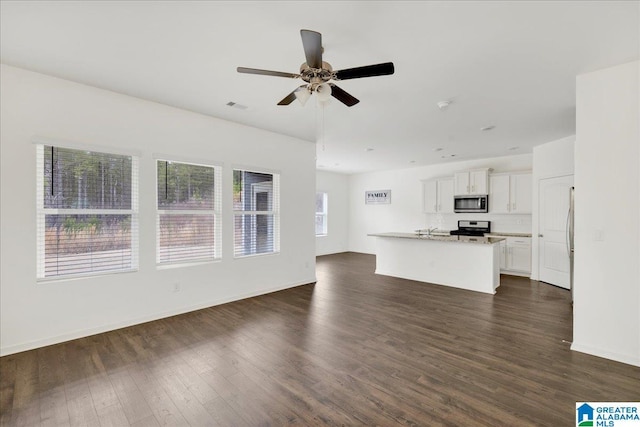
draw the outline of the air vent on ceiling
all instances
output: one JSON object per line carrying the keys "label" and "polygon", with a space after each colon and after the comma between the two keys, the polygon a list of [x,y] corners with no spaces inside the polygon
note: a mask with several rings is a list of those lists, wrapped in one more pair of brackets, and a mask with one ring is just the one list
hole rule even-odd
{"label": "air vent on ceiling", "polygon": [[236,103],[236,102],[231,101],[226,104],[226,105],[230,107],[242,110],[246,110],[248,107],[244,105]]}

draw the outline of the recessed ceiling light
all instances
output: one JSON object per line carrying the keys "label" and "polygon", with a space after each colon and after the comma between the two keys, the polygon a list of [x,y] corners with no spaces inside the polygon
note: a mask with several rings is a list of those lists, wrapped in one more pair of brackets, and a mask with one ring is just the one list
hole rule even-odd
{"label": "recessed ceiling light", "polygon": [[484,131],[489,131],[494,129],[495,127],[495,125],[491,125],[483,127],[479,130]]}

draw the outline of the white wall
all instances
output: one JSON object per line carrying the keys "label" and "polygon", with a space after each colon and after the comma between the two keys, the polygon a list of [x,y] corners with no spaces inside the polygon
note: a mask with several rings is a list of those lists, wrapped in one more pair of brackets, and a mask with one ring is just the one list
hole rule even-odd
{"label": "white wall", "polygon": [[[375,254],[375,238],[366,236],[371,233],[394,231],[402,232],[429,227],[437,227],[445,229],[457,229],[457,220],[472,219],[487,219],[492,221],[492,230],[507,232],[531,232],[531,215],[463,214],[424,214],[422,208],[422,180],[446,176],[453,177],[454,172],[476,168],[494,168],[493,173],[532,170],[532,155],[518,155],[466,161],[405,169],[351,175],[349,185],[350,201],[349,218],[349,251]],[[364,200],[365,190],[392,190],[391,204],[381,205],[365,205]]]}
{"label": "white wall", "polygon": [[554,141],[534,147],[533,152],[533,195],[532,204],[533,208],[532,217],[532,266],[531,279],[538,280],[539,276],[539,243],[538,239],[539,229],[539,180],[547,178],[565,176],[574,174],[574,163],[575,135],[569,137]]}
{"label": "white wall", "polygon": [[576,189],[574,311],[574,335],[572,349],[640,366],[640,192],[640,137],[639,82],[640,62],[638,61],[578,76],[577,81],[577,125],[575,159],[575,183]]}
{"label": "white wall", "polygon": [[316,255],[324,255],[348,251],[349,192],[349,175],[334,173],[323,171],[317,171],[316,176],[316,190],[319,192],[325,192],[328,196],[328,234],[325,236],[320,236],[316,237]]}
{"label": "white wall", "polygon": [[[1,168],[0,353],[7,354],[262,293],[315,281],[314,193],[315,187],[315,145],[307,142],[43,75],[1,65],[0,112],[2,122],[0,138]],[[44,283],[36,283],[36,149],[31,140],[36,136],[102,147],[134,150],[140,152],[140,264],[137,272]],[[223,162],[223,261],[158,270],[155,261],[155,153]],[[232,207],[232,168],[235,164],[278,170],[281,175],[281,250],[279,254],[233,260]],[[175,282],[181,283],[182,292],[171,292]]]}

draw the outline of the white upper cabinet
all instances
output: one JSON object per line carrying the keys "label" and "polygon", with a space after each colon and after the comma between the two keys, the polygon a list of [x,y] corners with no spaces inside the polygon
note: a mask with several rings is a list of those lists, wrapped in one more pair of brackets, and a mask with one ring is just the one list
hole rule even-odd
{"label": "white upper cabinet", "polygon": [[474,170],[459,172],[455,173],[455,195],[481,195],[488,194],[488,169],[477,169],[479,170]]}
{"label": "white upper cabinet", "polygon": [[438,203],[437,198],[437,183],[436,179],[431,181],[423,181],[423,212],[428,213],[437,213],[437,207]]}
{"label": "white upper cabinet", "polygon": [[524,173],[522,174],[512,174],[510,181],[511,190],[510,194],[511,204],[511,213],[515,213],[528,214],[532,213],[532,197],[533,193],[532,188],[532,175],[529,173]]}
{"label": "white upper cabinet", "polygon": [[506,174],[492,174],[489,178],[490,189],[489,198],[489,211],[492,213],[510,213],[510,175]]}
{"label": "white upper cabinet", "polygon": [[450,179],[440,179],[437,181],[438,185],[438,212],[443,213],[454,213],[454,180],[449,178]]}
{"label": "white upper cabinet", "polygon": [[423,181],[423,211],[426,213],[453,213],[453,195],[454,179],[449,178],[440,179],[427,181]]}
{"label": "white upper cabinet", "polygon": [[531,173],[525,172],[526,173],[502,174],[492,174],[489,178],[490,189],[489,206],[490,213],[499,213],[530,214],[532,211],[532,177]]}

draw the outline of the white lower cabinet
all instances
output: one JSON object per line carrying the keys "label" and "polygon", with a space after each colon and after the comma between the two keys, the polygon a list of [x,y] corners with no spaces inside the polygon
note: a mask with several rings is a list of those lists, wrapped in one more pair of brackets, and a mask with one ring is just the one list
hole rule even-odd
{"label": "white lower cabinet", "polygon": [[500,268],[502,273],[526,276],[530,276],[531,272],[531,237],[505,237],[507,238],[500,243]]}

